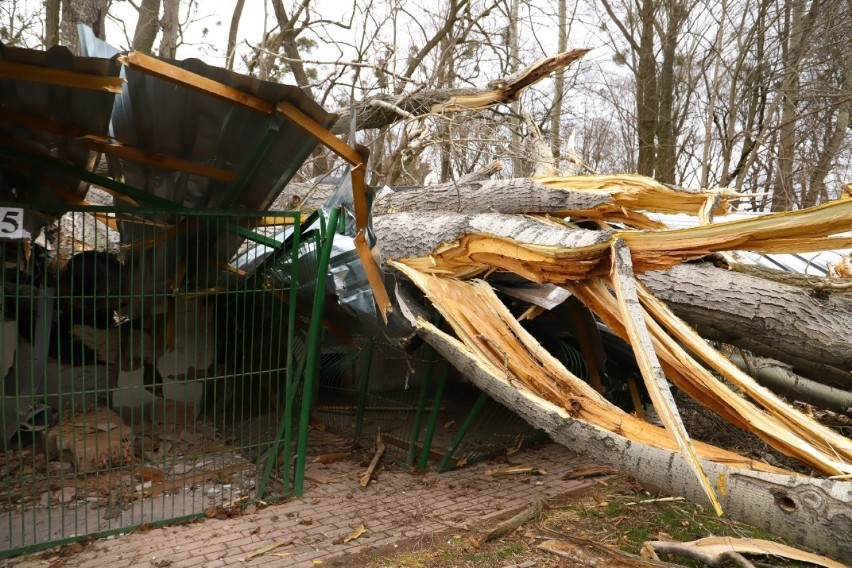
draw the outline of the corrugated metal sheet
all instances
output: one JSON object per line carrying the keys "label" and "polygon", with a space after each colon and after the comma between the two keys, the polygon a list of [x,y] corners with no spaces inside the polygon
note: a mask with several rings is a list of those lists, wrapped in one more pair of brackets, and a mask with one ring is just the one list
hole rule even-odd
{"label": "corrugated metal sheet", "polygon": [[[852,253],[852,249],[842,249],[807,253],[787,254],[760,254],[748,251],[736,251],[737,257],[743,262],[760,266],[765,268],[821,277],[827,276],[830,267],[837,263],[844,256]],[[675,215],[657,214],[652,217],[658,219],[672,229],[691,228],[699,225],[698,217],[683,214]],[[714,223],[721,224],[727,222],[760,217],[763,213],[743,212],[736,212],[716,218]]]}
{"label": "corrugated metal sheet", "polygon": [[[76,127],[95,134],[106,136],[112,113],[114,94],[107,92],[72,88],[17,79],[0,78],[0,108],[7,112],[24,114],[46,118],[62,125]],[[68,201],[49,188],[57,185],[81,198],[89,187],[74,177],[44,172],[41,184],[28,184],[24,181],[29,175],[29,166],[19,160],[0,155],[3,177],[0,181],[0,199],[15,201],[34,205],[34,209],[60,205]],[[0,135],[16,149],[27,149],[50,156],[89,170],[94,168],[98,156],[73,140],[59,135],[0,120]],[[47,51],[40,51],[10,47],[0,44],[0,60],[15,63],[101,76],[118,77],[122,67],[115,57],[106,58],[74,57],[66,47],[56,46]],[[48,218],[40,215],[29,215],[24,219],[29,232],[34,234]]]}
{"label": "corrugated metal sheet", "polygon": [[[121,73],[128,80],[124,92],[116,98],[110,129],[112,135],[123,143],[144,150],[240,173],[237,182],[222,181],[123,159],[111,159],[111,166],[130,185],[189,209],[264,210],[268,208],[314,149],[318,141],[297,126],[276,116],[267,116],[135,70],[124,68]],[[173,65],[270,102],[288,101],[328,129],[337,119],[336,115],[328,113],[297,87],[267,82],[208,65],[195,58],[182,61],[170,61]],[[210,259],[188,258],[174,242],[128,259],[139,270],[163,264],[148,257],[166,255],[171,265],[185,264],[191,268],[186,273],[204,283],[220,268],[210,260],[229,260],[238,249],[243,239],[227,232],[207,233],[199,226],[186,238],[199,242],[200,247],[211,252]],[[119,51],[95,37],[89,28],[81,26],[79,30],[84,53],[106,57],[116,55]],[[145,273],[139,282],[164,292],[170,286],[172,275]],[[122,242],[133,242],[141,235],[142,229],[125,220],[122,224]],[[233,184],[242,184],[237,192]]]}

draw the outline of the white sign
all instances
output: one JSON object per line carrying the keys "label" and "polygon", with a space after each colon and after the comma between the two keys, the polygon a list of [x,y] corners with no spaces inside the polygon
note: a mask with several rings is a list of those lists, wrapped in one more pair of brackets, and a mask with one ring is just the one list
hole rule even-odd
{"label": "white sign", "polygon": [[21,208],[16,208],[0,207],[0,238],[13,239],[23,239],[25,234],[23,225],[24,217],[24,210]]}

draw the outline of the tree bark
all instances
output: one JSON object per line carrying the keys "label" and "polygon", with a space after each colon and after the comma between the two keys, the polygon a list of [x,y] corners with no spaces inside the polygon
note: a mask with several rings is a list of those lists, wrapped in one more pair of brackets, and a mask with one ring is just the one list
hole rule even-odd
{"label": "tree bark", "polygon": [[797,401],[813,405],[821,408],[843,413],[852,412],[852,391],[827,386],[795,374],[790,366],[773,359],[735,353],[728,354],[729,359],[743,371],[754,377],[761,384],[792,401]]}
{"label": "tree bark", "polygon": [[152,53],[154,41],[159,30],[159,18],[160,0],[141,0],[138,12],[139,16],[134,33],[132,48],[133,50],[148,54]]}
{"label": "tree bark", "polygon": [[159,56],[174,59],[176,55],[178,33],[180,24],[179,19],[179,0],[163,0],[162,36],[159,48]]}
{"label": "tree bark", "polygon": [[226,66],[228,70],[233,70],[235,59],[237,34],[245,2],[245,0],[237,0],[232,15],[229,32],[226,56]]}
{"label": "tree bark", "polygon": [[[680,495],[692,501],[709,505],[703,490],[679,453],[639,443],[572,417],[569,412],[550,403],[505,378],[503,371],[490,367],[471,353],[465,345],[440,331],[420,317],[414,321],[418,334],[475,384],[535,427],[545,430],[555,441],[581,453],[593,455],[598,462],[628,472],[645,487],[668,494]],[[852,558],[852,495],[846,482],[754,471],[702,459],[703,469],[718,488],[725,487],[717,493],[727,516],[755,525],[838,559]]]}
{"label": "tree bark", "polygon": [[60,42],[60,38],[59,32],[60,30],[60,9],[61,0],[46,0],[45,5],[46,14],[45,21],[44,43],[47,50]]}
{"label": "tree bark", "polygon": [[[560,165],[562,136],[561,131],[563,101],[565,93],[565,71],[561,69],[555,73],[554,82],[554,94],[553,107],[550,114],[550,142],[551,154],[558,169]],[[563,52],[567,50],[568,23],[567,12],[567,0],[558,0],[558,51]]]}
{"label": "tree bark", "polygon": [[62,19],[60,27],[60,35],[61,43],[68,47],[70,51],[76,55],[80,55],[80,45],[77,30],[77,24],[81,23],[90,26],[98,38],[105,39],[105,19],[107,15],[109,0],[62,0]]}

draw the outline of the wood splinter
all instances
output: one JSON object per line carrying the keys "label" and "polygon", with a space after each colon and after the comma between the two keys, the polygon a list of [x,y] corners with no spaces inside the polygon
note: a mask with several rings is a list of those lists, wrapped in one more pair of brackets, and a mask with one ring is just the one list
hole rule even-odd
{"label": "wood splinter", "polygon": [[362,488],[366,488],[371,482],[374,471],[378,464],[385,450],[385,445],[382,439],[381,432],[379,431],[376,438],[376,451],[368,468],[360,477],[359,484]]}

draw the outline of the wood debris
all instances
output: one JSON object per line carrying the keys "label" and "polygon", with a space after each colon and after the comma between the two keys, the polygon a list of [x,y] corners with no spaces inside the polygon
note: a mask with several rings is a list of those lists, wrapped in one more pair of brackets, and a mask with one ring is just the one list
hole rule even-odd
{"label": "wood debris", "polygon": [[530,474],[541,475],[546,475],[546,470],[539,468],[535,468],[531,466],[521,465],[513,466],[497,470],[490,470],[485,472],[485,476],[496,477]]}
{"label": "wood debris", "polygon": [[610,467],[596,466],[591,466],[589,467],[581,468],[576,470],[572,470],[565,473],[562,478],[565,479],[582,479],[594,477],[599,477],[613,475],[618,473],[617,470]]}
{"label": "wood debris", "polygon": [[509,519],[500,523],[486,535],[485,539],[486,543],[497,539],[509,534],[524,524],[539,517],[544,506],[544,502],[540,499],[538,499],[520,512]]}
{"label": "wood debris", "polygon": [[313,459],[313,463],[326,464],[334,463],[341,460],[345,459],[349,456],[349,452],[332,452],[334,453],[323,454],[318,456]]}
{"label": "wood debris", "polygon": [[368,467],[360,477],[359,484],[362,488],[366,488],[371,482],[376,468],[385,450],[385,444],[382,438],[381,432],[379,431],[376,438],[376,451]]}
{"label": "wood debris", "polygon": [[117,466],[130,462],[133,458],[132,429],[124,424],[120,416],[108,408],[100,408],[88,413],[73,415],[46,431],[46,447],[49,456],[60,456],[64,450],[70,452],[77,473],[85,473]]}
{"label": "wood debris", "polygon": [[280,540],[249,553],[245,556],[245,560],[247,561],[259,556],[269,553],[277,548],[290,544],[293,541]]}
{"label": "wood debris", "polygon": [[760,539],[725,537],[708,537],[689,542],[665,541],[648,541],[643,544],[643,555],[650,555],[667,554],[683,556],[703,563],[709,566],[721,566],[738,559],[745,555],[768,556],[779,557],[794,561],[807,563],[828,568],[843,568],[848,565],[833,560],[826,557],[808,552],[777,542]]}
{"label": "wood debris", "polygon": [[583,568],[596,568],[600,566],[608,566],[622,568],[646,568],[675,567],[679,565],[661,561],[657,559],[644,558],[586,539],[565,535],[558,540],[552,539],[543,541],[537,548],[568,560],[571,566]]}

